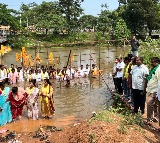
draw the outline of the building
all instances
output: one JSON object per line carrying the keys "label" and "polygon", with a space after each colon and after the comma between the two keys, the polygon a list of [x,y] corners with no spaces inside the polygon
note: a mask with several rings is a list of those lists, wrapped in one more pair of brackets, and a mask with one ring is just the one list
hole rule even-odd
{"label": "building", "polygon": [[10,26],[6,26],[0,25],[0,36],[5,37],[8,35],[9,35],[10,31]]}

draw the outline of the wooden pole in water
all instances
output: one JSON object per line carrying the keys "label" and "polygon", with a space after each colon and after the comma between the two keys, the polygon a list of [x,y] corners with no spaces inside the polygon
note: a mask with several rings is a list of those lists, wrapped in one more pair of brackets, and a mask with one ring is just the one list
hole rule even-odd
{"label": "wooden pole in water", "polygon": [[[110,48],[110,43],[108,43],[108,65],[110,63],[110,59],[109,55],[111,54],[109,54]],[[109,79],[110,75],[109,68],[108,70],[108,87],[110,84],[110,79],[109,81],[110,77]]]}
{"label": "wooden pole in water", "polygon": [[61,89],[61,80],[62,80],[60,75],[60,91]]}
{"label": "wooden pole in water", "polygon": [[101,54],[100,56],[100,45],[99,48],[99,69],[101,69],[100,64],[101,60],[100,59]]}
{"label": "wooden pole in water", "polygon": [[[49,56],[49,53],[48,53],[48,46],[46,45],[47,48],[47,60]],[[49,65],[48,65],[48,62],[47,62],[47,69]],[[48,61],[48,60],[47,61]]]}
{"label": "wooden pole in water", "polygon": [[[35,57],[36,59],[37,51],[37,47],[35,45]],[[36,70],[37,68],[37,61],[36,63]]]}
{"label": "wooden pole in water", "polygon": [[[24,57],[22,47],[21,49],[22,55],[22,59],[21,63],[22,67],[23,77],[24,79],[24,60],[23,55]],[[25,83],[23,84],[24,86],[24,90],[25,88]]]}
{"label": "wooden pole in water", "polygon": [[[101,77],[108,89],[108,90],[111,94],[112,96],[113,94],[111,90],[103,77],[102,73],[100,73]],[[93,58],[91,54],[90,55],[91,60],[92,59],[94,64],[96,64],[96,63]]]}
{"label": "wooden pole in water", "polygon": [[[99,48],[99,71],[101,69],[100,62],[101,62],[100,58],[101,54],[100,53],[100,45]],[[100,72],[99,74],[99,89],[100,87]]]}
{"label": "wooden pole in water", "polygon": [[123,59],[125,55],[125,39],[123,42]]}
{"label": "wooden pole in water", "polygon": [[71,57],[71,54],[72,50],[70,48],[70,53],[69,54],[67,63],[66,68],[68,65],[69,61]]}
{"label": "wooden pole in water", "polygon": [[[92,60],[90,56],[90,90],[91,92],[91,82],[92,70],[91,65],[92,67],[91,63],[92,65],[91,60]],[[90,49],[90,54],[91,56],[91,47]]]}
{"label": "wooden pole in water", "polygon": [[80,51],[80,67],[81,65],[81,49]]}
{"label": "wooden pole in water", "polygon": [[60,55],[58,56],[59,60],[59,65],[60,63]]}

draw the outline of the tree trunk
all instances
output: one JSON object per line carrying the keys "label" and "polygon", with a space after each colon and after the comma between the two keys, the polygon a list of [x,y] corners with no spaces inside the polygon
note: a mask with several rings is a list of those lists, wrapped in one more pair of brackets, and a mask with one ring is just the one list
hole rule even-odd
{"label": "tree trunk", "polygon": [[46,36],[48,33],[48,29],[46,29]]}
{"label": "tree trunk", "polygon": [[149,36],[153,35],[152,34],[152,30],[150,28],[149,30]]}

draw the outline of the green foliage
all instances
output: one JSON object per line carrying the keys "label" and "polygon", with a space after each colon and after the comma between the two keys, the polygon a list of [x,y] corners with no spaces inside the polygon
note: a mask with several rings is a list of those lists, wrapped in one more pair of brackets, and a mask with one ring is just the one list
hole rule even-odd
{"label": "green foliage", "polygon": [[123,124],[120,124],[118,130],[119,133],[122,134],[127,134],[127,132],[128,128]]}
{"label": "green foliage", "polygon": [[96,27],[97,23],[97,18],[91,15],[84,15],[80,17],[79,22],[81,29],[86,29],[84,28],[91,29],[93,28]]}
{"label": "green foliage", "polygon": [[95,35],[95,39],[93,40],[98,41],[104,41],[108,39],[109,39],[109,35],[108,34],[104,34],[104,35],[100,32],[96,32]]}
{"label": "green foliage", "polygon": [[97,143],[97,141],[95,139],[95,135],[92,133],[90,133],[89,136],[89,143]]}
{"label": "green foliage", "polygon": [[152,38],[148,38],[143,42],[141,42],[141,47],[139,49],[139,53],[143,58],[144,56],[144,61],[146,65],[147,63],[148,67],[151,67],[150,62],[150,61],[152,57],[160,57],[160,40],[150,39]]}
{"label": "green foliage", "polygon": [[131,125],[138,125],[138,128],[140,125],[140,127],[144,126],[143,119],[141,115],[142,114],[138,114],[134,115],[128,112],[126,112],[126,113],[123,117],[123,119],[118,129],[118,132],[122,134],[126,134],[127,132],[127,131]]}
{"label": "green foliage", "polygon": [[102,32],[103,35],[105,35],[106,31],[108,34],[111,29],[110,26],[111,26],[110,21],[111,23],[111,19],[109,18],[110,12],[109,10],[105,10],[103,11],[102,11],[98,18],[97,26],[97,30],[98,32]]}
{"label": "green foliage", "polygon": [[8,5],[2,4],[0,2],[0,25],[2,25],[9,26],[7,25],[11,26],[11,29],[14,30],[18,30],[19,28],[19,23],[18,19],[15,18],[14,15],[16,12],[16,11],[12,9],[8,9],[7,6]]}
{"label": "green foliage", "polygon": [[30,38],[28,38],[24,35],[13,35],[15,36],[10,36],[8,40],[11,47],[14,48],[19,48],[27,46],[34,44],[33,43]]}
{"label": "green foliage", "polygon": [[152,30],[160,28],[160,16],[158,10],[159,12],[158,5],[158,1],[160,0],[138,0],[140,1],[134,0],[128,0],[126,5],[122,6],[125,8],[125,11],[123,11],[122,16],[125,20],[127,24],[131,30],[131,32],[135,34],[137,33],[141,35],[142,35],[143,31],[147,29],[149,30],[149,34],[151,34]]}
{"label": "green foliage", "polygon": [[128,113],[123,117],[125,117],[123,121],[121,122],[125,125],[132,125],[137,124],[135,125],[143,126],[144,124],[143,125],[143,120],[141,114],[140,113],[135,115]]}
{"label": "green foliage", "polygon": [[82,4],[83,0],[59,0],[59,7],[62,14],[63,14],[66,21],[68,32],[72,32],[73,29],[77,27],[78,27],[78,17],[82,14],[83,10],[81,7],[81,2]]}
{"label": "green foliage", "polygon": [[109,123],[114,121],[110,116],[112,113],[108,111],[104,111],[100,112],[96,115],[91,118],[90,121],[91,122],[96,121],[94,120],[103,121]]}
{"label": "green foliage", "polygon": [[114,30],[115,39],[120,40],[120,39],[124,39],[128,37],[130,37],[130,30],[128,29],[126,24],[124,20],[123,19],[119,19],[116,24],[115,31]]}
{"label": "green foliage", "polygon": [[[43,29],[41,28],[45,29],[45,33],[48,34],[49,29],[55,30],[62,29],[66,24],[66,22],[63,16],[62,15],[61,11],[59,10],[58,3],[56,2],[47,2],[43,1],[42,4],[38,5],[34,5],[36,6],[30,8],[26,8],[28,6],[25,6],[25,9],[22,14],[22,19],[26,19],[26,17],[28,17],[29,25],[33,24],[36,28]],[[24,8],[24,5],[22,5],[23,10]]]}

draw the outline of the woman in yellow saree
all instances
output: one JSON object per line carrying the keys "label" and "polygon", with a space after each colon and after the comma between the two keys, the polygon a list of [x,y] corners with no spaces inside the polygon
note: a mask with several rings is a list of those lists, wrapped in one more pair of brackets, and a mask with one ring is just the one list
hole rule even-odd
{"label": "woman in yellow saree", "polygon": [[55,111],[53,103],[54,103],[53,98],[53,87],[52,87],[50,82],[49,79],[44,79],[44,82],[39,92],[41,104],[41,108],[42,116],[43,118],[48,119],[54,115],[54,111]]}

